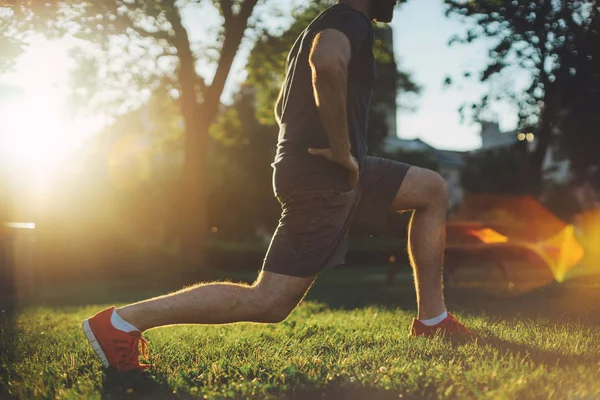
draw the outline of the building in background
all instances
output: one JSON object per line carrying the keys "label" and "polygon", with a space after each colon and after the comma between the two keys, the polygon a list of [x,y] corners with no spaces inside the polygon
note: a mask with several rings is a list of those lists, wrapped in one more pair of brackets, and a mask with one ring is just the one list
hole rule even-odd
{"label": "building in background", "polygon": [[518,131],[501,132],[499,123],[485,121],[481,123],[481,134],[482,143],[481,150],[489,150],[497,148],[504,148],[515,144],[518,140]]}

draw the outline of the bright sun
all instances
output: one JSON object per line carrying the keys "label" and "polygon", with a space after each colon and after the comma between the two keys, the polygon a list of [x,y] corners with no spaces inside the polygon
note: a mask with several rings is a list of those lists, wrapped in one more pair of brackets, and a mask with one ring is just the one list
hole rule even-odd
{"label": "bright sun", "polygon": [[21,99],[12,102],[2,110],[2,118],[0,124],[2,128],[3,146],[12,162],[17,162],[20,166],[39,172],[53,168],[62,155],[73,145],[74,132],[70,131],[71,127],[64,117],[62,108],[55,98],[46,94],[39,93],[28,95]]}
{"label": "bright sun", "polygon": [[[25,54],[19,58],[13,72],[6,74],[0,81],[0,157],[13,179],[23,182],[38,184],[48,180],[63,157],[74,149],[100,125],[95,121],[72,120],[68,117],[65,105],[67,96],[68,78],[72,63],[68,56],[68,47],[66,43],[58,41],[50,42],[41,38],[34,38]],[[7,95],[2,96],[3,86]]]}

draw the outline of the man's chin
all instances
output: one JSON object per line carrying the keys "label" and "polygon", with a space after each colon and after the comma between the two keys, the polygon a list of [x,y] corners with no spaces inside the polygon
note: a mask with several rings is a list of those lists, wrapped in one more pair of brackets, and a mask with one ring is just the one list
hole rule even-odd
{"label": "man's chin", "polygon": [[373,19],[377,22],[384,23],[388,23],[392,22],[393,16],[394,15],[389,15],[391,16],[380,17],[376,17]]}

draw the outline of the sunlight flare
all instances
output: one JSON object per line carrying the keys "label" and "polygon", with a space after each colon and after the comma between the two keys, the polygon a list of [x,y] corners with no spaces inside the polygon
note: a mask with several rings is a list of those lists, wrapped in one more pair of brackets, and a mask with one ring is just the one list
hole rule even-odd
{"label": "sunlight flare", "polygon": [[0,150],[3,168],[7,170],[12,180],[29,187],[43,186],[53,175],[57,167],[67,154],[77,148],[85,138],[89,136],[102,125],[99,117],[75,120],[70,117],[67,105],[69,73],[73,63],[68,54],[68,43],[60,41],[50,41],[34,36],[24,54],[19,58],[14,72],[6,74],[0,83]]}

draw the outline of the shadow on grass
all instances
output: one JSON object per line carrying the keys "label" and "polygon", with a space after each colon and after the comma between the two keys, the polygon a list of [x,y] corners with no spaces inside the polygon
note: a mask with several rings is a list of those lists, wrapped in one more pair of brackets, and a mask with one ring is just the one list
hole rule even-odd
{"label": "shadow on grass", "polygon": [[122,374],[112,369],[107,369],[103,375],[101,393],[102,399],[119,399],[123,398],[130,399],[142,399],[189,398],[174,394],[167,381],[166,377],[146,372],[142,373],[132,373]]}
{"label": "shadow on grass", "polygon": [[[109,370],[104,374],[101,391],[102,399],[112,400],[117,399],[164,399],[168,398],[185,399],[196,398],[186,393],[173,393],[167,382],[166,377],[159,375],[144,373],[139,373],[120,374],[113,370]],[[397,391],[355,386],[344,387],[333,384],[323,388],[301,388],[288,392],[276,394],[276,398],[288,400],[314,400],[318,399],[339,400],[361,400],[365,399],[376,400],[390,400],[399,398],[413,400],[424,398],[404,394],[400,395]],[[434,388],[430,387],[431,395],[435,394]]]}
{"label": "shadow on grass", "polygon": [[396,391],[372,388],[356,387],[341,387],[332,385],[328,387],[320,389],[302,389],[289,393],[283,394],[280,398],[287,400],[311,400],[315,399],[340,400],[362,400],[366,399],[373,400],[396,400],[400,398],[406,400],[414,400],[432,397],[436,392],[432,390],[431,396],[412,396],[400,393]]}
{"label": "shadow on grass", "polygon": [[557,366],[562,367],[587,365],[592,366],[596,365],[598,361],[598,357],[596,353],[592,354],[564,355],[557,351],[543,350],[528,345],[507,341],[493,336],[486,339],[483,344],[490,346],[496,349],[503,355],[512,355],[520,357],[537,365],[545,365],[551,367]]}

